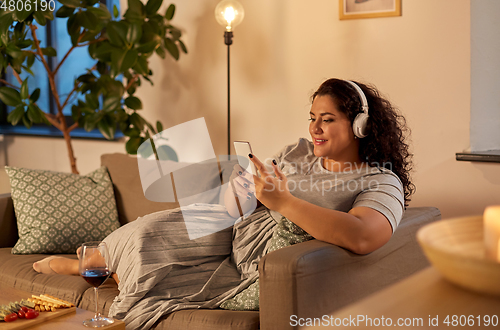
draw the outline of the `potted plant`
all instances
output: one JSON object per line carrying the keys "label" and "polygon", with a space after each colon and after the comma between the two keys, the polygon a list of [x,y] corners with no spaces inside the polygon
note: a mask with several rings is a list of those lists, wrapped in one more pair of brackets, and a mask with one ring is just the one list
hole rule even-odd
{"label": "potted plant", "polygon": [[[62,6],[54,14],[55,0],[2,0],[0,11],[0,70],[2,74],[10,66],[20,86],[1,80],[4,86],[0,87],[0,101],[14,109],[8,114],[7,120],[14,125],[22,122],[28,129],[35,123],[44,123],[52,125],[61,131],[66,141],[72,172],[78,173],[72,146],[70,132],[79,126],[89,131],[97,128],[108,139],[113,139],[118,129],[127,137],[126,151],[134,155],[141,143],[163,129],[160,121],[153,126],[140,115],[143,102],[134,94],[143,80],[151,82],[150,78],[153,73],[149,66],[149,58],[155,53],[164,59],[167,54],[178,60],[181,52],[188,53],[181,39],[181,31],[170,24],[175,12],[175,7],[172,3],[163,15],[158,12],[164,0],[149,0],[145,5],[139,0],[128,0],[128,8],[121,19],[115,5],[112,15],[106,6],[97,0],[57,0]],[[52,70],[46,58],[58,55],[53,47],[42,47],[37,34],[37,24],[42,26],[57,18],[67,18],[67,32],[71,39],[72,46]],[[92,67],[86,68],[86,72],[75,79],[71,92],[63,98],[55,83],[56,76],[61,73],[61,67],[74,49],[88,45],[88,55],[95,61]],[[49,84],[57,111],[56,115],[42,111],[36,104],[41,92],[39,88],[29,92],[28,79],[21,79],[21,72],[33,73],[31,69],[35,61],[41,61],[48,75]],[[72,121],[67,121],[62,111],[74,99],[71,112]]]}

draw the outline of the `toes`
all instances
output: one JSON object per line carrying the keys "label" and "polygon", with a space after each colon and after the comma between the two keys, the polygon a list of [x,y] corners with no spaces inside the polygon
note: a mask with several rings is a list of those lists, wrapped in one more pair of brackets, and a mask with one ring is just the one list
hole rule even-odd
{"label": "toes", "polygon": [[33,268],[36,272],[44,274],[53,274],[57,273],[50,267],[50,261],[55,258],[58,258],[55,256],[50,256],[33,264]]}

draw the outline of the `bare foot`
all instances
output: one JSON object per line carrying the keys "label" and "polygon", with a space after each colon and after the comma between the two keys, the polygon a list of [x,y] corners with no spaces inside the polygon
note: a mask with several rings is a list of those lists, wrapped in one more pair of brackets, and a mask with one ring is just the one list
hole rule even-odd
{"label": "bare foot", "polygon": [[78,266],[79,261],[78,260],[55,256],[51,256],[44,259],[33,264],[33,269],[39,273],[48,274],[54,274],[79,275]]}
{"label": "bare foot", "polygon": [[37,262],[33,263],[33,268],[36,272],[46,274],[53,274],[57,273],[50,267],[50,261],[58,257],[54,256],[50,256],[50,257],[45,258]]}

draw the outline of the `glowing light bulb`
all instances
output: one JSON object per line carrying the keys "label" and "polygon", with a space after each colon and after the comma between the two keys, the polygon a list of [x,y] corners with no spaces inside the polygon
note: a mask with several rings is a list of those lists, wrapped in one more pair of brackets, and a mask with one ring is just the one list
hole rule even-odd
{"label": "glowing light bulb", "polygon": [[235,19],[235,11],[233,7],[227,7],[224,13],[224,17],[227,22],[227,25],[230,26],[232,21]]}
{"label": "glowing light bulb", "polygon": [[240,24],[244,17],[244,10],[242,5],[238,1],[234,0],[223,0],[216,6],[215,11],[215,16],[218,23],[226,28],[226,31],[231,32],[236,26]]}

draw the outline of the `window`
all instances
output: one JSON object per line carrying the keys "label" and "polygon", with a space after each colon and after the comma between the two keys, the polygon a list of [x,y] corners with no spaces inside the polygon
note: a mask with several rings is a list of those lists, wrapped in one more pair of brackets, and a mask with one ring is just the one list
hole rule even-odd
{"label": "window", "polygon": [[470,150],[456,154],[456,160],[490,162],[500,163],[500,96],[498,92],[500,88],[500,40],[497,35],[500,25],[500,0],[471,0],[471,101]]}
{"label": "window", "polygon": [[[33,21],[37,26],[37,36],[40,41],[42,47],[52,46],[57,52],[57,58],[53,57],[46,57],[48,63],[51,69],[55,68],[67,52],[72,46],[70,38],[67,32],[67,18],[58,18],[48,22],[46,26],[40,26]],[[59,70],[63,70],[64,74],[58,73],[56,79],[56,83],[62,103],[71,91],[74,83],[74,79],[86,72],[86,68],[91,68],[95,62],[88,54],[88,47],[79,47],[74,49]],[[32,67],[33,76],[25,72],[21,76],[22,81],[28,76],[28,85],[30,89],[30,94],[38,87],[41,92],[37,104],[42,110],[53,114],[57,114],[56,106],[51,95],[48,77],[43,65],[40,61],[35,61]],[[0,133],[9,134],[54,136],[62,136],[61,132],[53,126],[48,126],[44,124],[36,124],[29,130],[21,123],[16,126],[12,126],[7,120],[8,113],[14,109],[9,106],[5,106],[0,100]],[[77,128],[71,132],[71,137],[98,138],[104,138],[98,129],[87,133],[83,128]],[[70,126],[73,122],[71,115],[71,108],[77,99],[74,94],[63,110],[65,116]],[[17,80],[12,73],[10,66],[2,79],[13,85],[20,86]],[[119,8],[119,0],[100,0],[107,5],[108,10],[112,13],[114,4]],[[56,1],[56,8],[53,14],[63,5]],[[116,137],[123,136],[117,134]]]}

